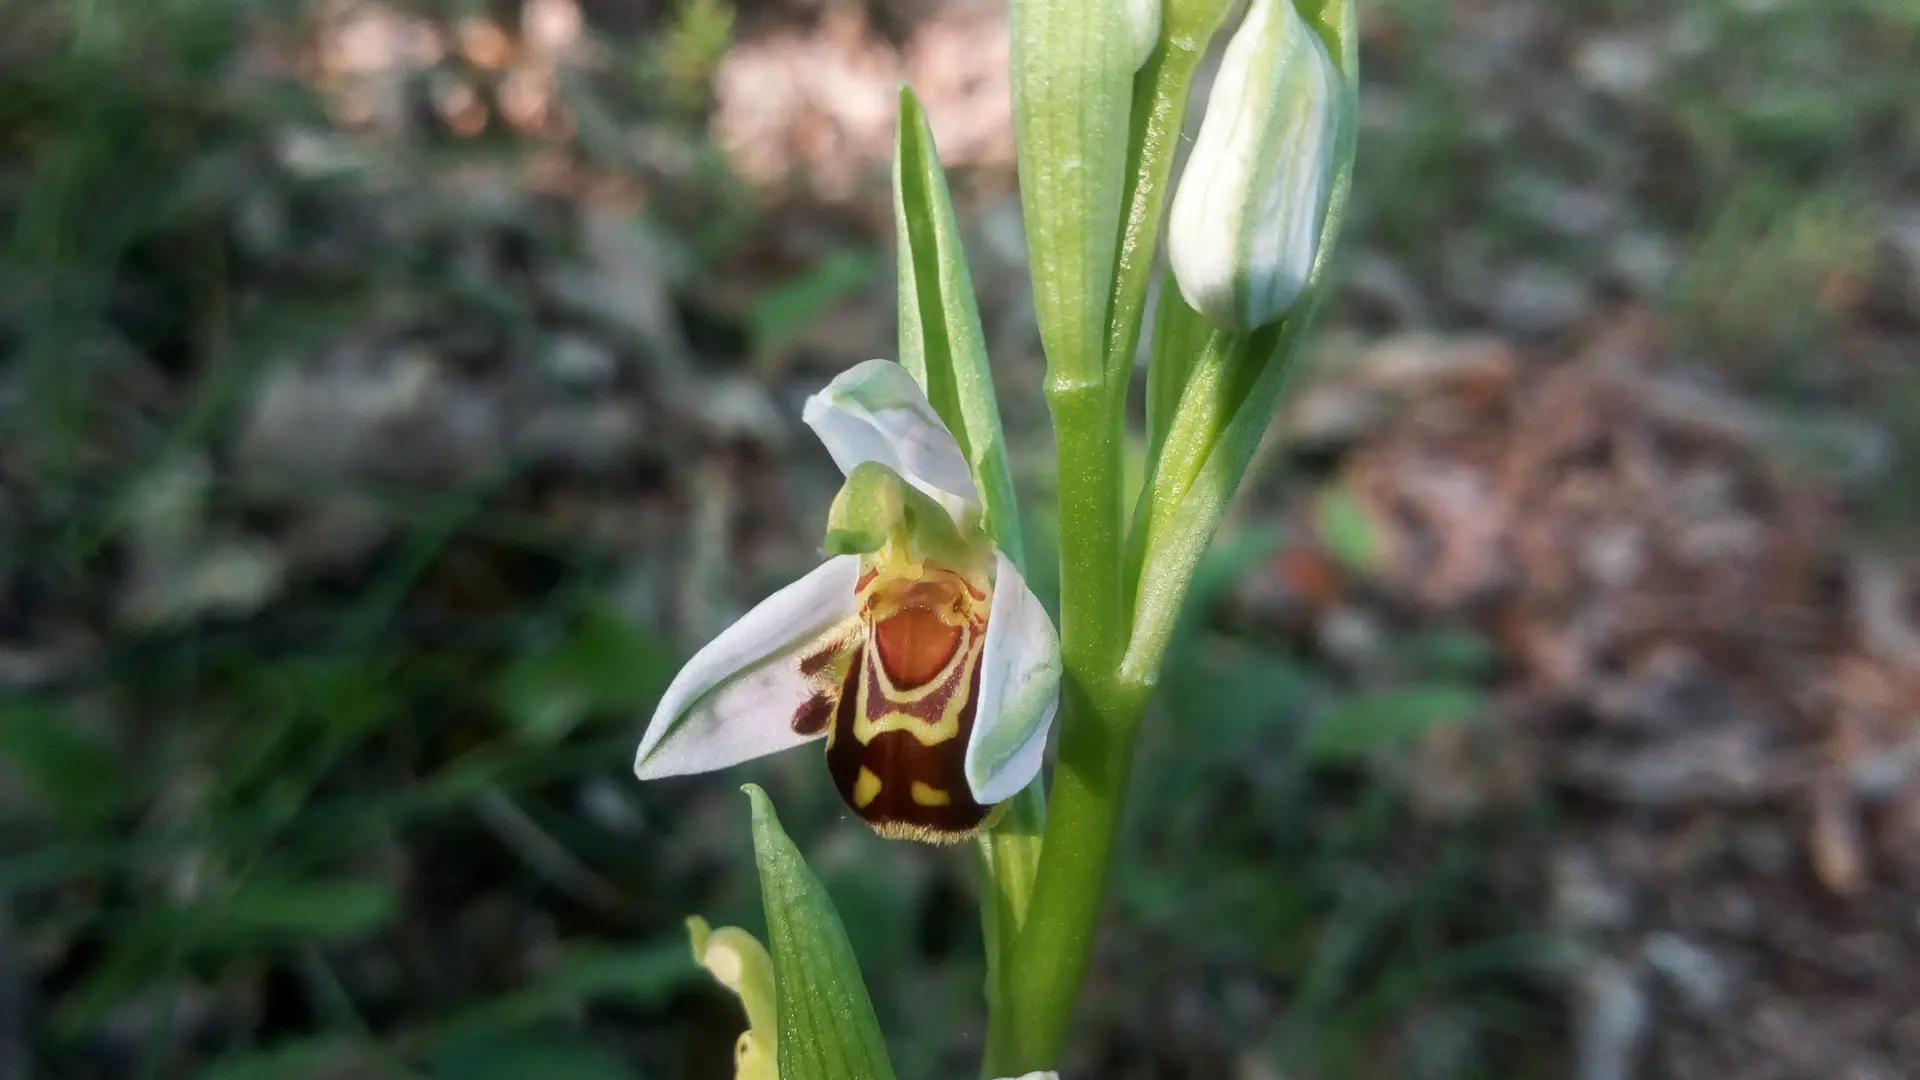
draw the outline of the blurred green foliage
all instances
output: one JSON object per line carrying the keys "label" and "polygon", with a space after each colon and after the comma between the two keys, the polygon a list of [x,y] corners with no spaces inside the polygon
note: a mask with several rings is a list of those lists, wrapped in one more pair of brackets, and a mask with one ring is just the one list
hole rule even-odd
{"label": "blurred green foliage", "polygon": [[[613,566],[591,542],[507,505],[512,468],[447,492],[365,491],[405,522],[365,579],[253,624],[121,634],[71,676],[14,689],[0,703],[0,942],[48,970],[35,1049],[52,1075],[293,1078],[325,1075],[480,1077],[716,1075],[740,1019],[686,958],[683,914],[761,927],[743,810],[729,784],[627,785],[635,720],[683,657],[662,634],[618,615]],[[1277,540],[1252,530],[1210,557],[1172,654],[1133,795],[1130,849],[1116,885],[1100,1030],[1123,1051],[1153,1060],[1152,1028],[1125,1043],[1132,1022],[1163,1013],[1170,986],[1196,996],[1229,1042],[1286,1073],[1324,1077],[1556,1075],[1557,1019],[1529,981],[1543,945],[1487,897],[1486,854],[1529,819],[1465,823],[1435,850],[1410,850],[1410,798],[1370,767],[1439,725],[1475,722],[1494,661],[1488,641],[1441,627],[1392,641],[1388,676],[1354,684],[1220,614]],[[525,299],[465,294],[430,268],[349,265],[284,287],[236,278],[225,214],[251,184],[282,183],[296,204],[351,179],[262,173],[270,133],[329,124],[321,100],[298,82],[231,84],[248,25],[300,13],[294,0],[0,0],[0,326],[2,495],[22,512],[0,544],[0,583],[29,568],[42,589],[94,604],[146,486],[189,454],[218,454],[264,375],[403,296],[446,324],[525,330]],[[1611,193],[1677,247],[1678,268],[1656,298],[1690,350],[1792,403],[1853,408],[1898,433],[1883,517],[1910,528],[1920,420],[1920,376],[1858,380],[1847,335],[1846,284],[1870,258],[1876,205],[1908,197],[1920,175],[1920,10],[1905,0],[1786,0],[1765,4],[1588,0],[1565,8],[1579,29],[1680,20],[1706,61],[1669,67],[1650,101],[1590,120],[1607,138],[1588,143],[1539,120],[1497,124],[1480,58],[1459,56],[1450,32],[1459,4],[1386,0],[1367,77],[1396,95],[1363,132],[1354,246],[1385,249],[1425,280],[1444,281],[1461,249],[1583,263],[1601,258],[1588,241],[1503,201],[1502,170],[1523,168]],[[967,878],[957,861],[884,843],[850,826],[814,760],[754,765],[842,915],[903,1076],[962,1076],[971,1065],[981,973]],[[686,125],[736,25],[730,4],[687,0],[634,59],[633,101],[665,85]],[[752,352],[776,350],[820,311],[885,277],[866,253],[846,250],[762,292],[738,330]],[[1364,507],[1336,488],[1319,502],[1319,527],[1343,563],[1362,570],[1381,556]],[[154,1034],[212,1008],[250,1019],[259,1033],[182,1047]],[[1030,582],[1044,598],[1057,591],[1057,536],[1044,498],[1028,527]],[[449,621],[423,599],[447,574],[505,601],[499,611]],[[1276,1031],[1206,992],[1248,981],[1288,1018]],[[689,247],[706,254],[743,229],[741,216],[688,214]],[[537,587],[502,587],[486,566],[498,550],[539,568]],[[582,108],[587,157],[622,161],[621,142]],[[135,395],[150,362],[169,372],[180,393]]]}

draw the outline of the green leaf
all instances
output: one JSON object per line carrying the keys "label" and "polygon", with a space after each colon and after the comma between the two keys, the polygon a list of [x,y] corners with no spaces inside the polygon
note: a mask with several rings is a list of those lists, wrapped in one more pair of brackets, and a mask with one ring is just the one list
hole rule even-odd
{"label": "green leaf", "polygon": [[12,773],[70,823],[87,825],[111,816],[123,806],[131,787],[106,750],[80,730],[62,707],[49,703],[23,702],[0,708],[0,761],[11,767]]}
{"label": "green leaf", "polygon": [[1439,630],[1412,636],[1404,642],[1399,650],[1405,661],[1422,675],[1436,678],[1474,680],[1489,676],[1499,660],[1498,648],[1484,636],[1472,632]]}
{"label": "green leaf", "polygon": [[981,869],[980,904],[986,959],[986,991],[992,1016],[1008,998],[1006,983],[1011,976],[1010,963],[1017,938],[1025,922],[1039,870],[1046,814],[1044,785],[1035,781],[1016,795],[1000,818],[978,836],[975,847]]}
{"label": "green leaf", "polygon": [[986,530],[1017,567],[1025,567],[1023,540],[1004,433],[974,290],[947,181],[924,109],[910,88],[901,88],[894,168],[894,196],[899,268],[899,359],[926,392],[930,402],[959,442],[983,498]]}
{"label": "green leaf", "polygon": [[1308,730],[1302,741],[1301,752],[1313,760],[1332,761],[1351,759],[1383,745],[1413,738],[1441,724],[1465,721],[1477,715],[1483,704],[1481,695],[1468,687],[1438,685],[1404,688],[1358,695],[1339,702]]}
{"label": "green leaf", "polygon": [[1351,490],[1343,486],[1331,486],[1321,492],[1316,504],[1316,524],[1319,537],[1335,560],[1351,569],[1364,572],[1378,568],[1384,556],[1385,543],[1373,513]]}
{"label": "green leaf", "polygon": [[366,1047],[353,1038],[337,1034],[288,1038],[259,1049],[224,1056],[214,1061],[198,1074],[198,1080],[303,1080],[330,1075],[370,1075],[360,1070],[370,1068],[372,1063]]}
{"label": "green leaf", "polygon": [[495,688],[495,700],[520,737],[537,746],[555,744],[593,713],[630,715],[649,705],[664,690],[673,673],[674,647],[664,638],[631,626],[605,604],[588,605],[572,633],[551,647],[521,655],[501,674]]}
{"label": "green leaf", "polygon": [[777,1058],[783,1080],[890,1080],[894,1076],[875,1014],[843,926],[825,890],[784,831],[765,792],[755,784],[745,786],[752,808],[754,842],[776,981],[779,1042]]}
{"label": "green leaf", "polygon": [[1047,359],[1050,391],[1061,394],[1108,384],[1105,368],[1107,313],[1113,284],[1127,170],[1135,56],[1126,5],[1112,0],[1014,0],[1011,11],[1013,103],[1021,197],[1038,324]]}
{"label": "green leaf", "polygon": [[430,1044],[447,1047],[568,1015],[587,1002],[616,1000],[640,1006],[654,1006],[698,976],[699,970],[681,941],[674,939],[625,949],[604,945],[574,948],[528,986],[475,1005],[439,1023],[427,1038]]}
{"label": "green leaf", "polygon": [[463,1043],[436,1056],[432,1074],[438,1080],[633,1080],[639,1075],[632,1066],[608,1048],[581,1036],[554,1034],[487,1038]]}
{"label": "green leaf", "polygon": [[863,252],[840,250],[830,253],[805,271],[759,295],[753,304],[748,317],[756,354],[764,355],[775,350],[842,299],[868,286],[876,275],[875,258]]}
{"label": "green leaf", "polygon": [[245,943],[259,937],[280,935],[338,940],[365,936],[387,926],[398,913],[398,896],[388,883],[365,881],[268,880],[244,885],[224,902],[195,908],[188,913],[195,944],[206,947]]}

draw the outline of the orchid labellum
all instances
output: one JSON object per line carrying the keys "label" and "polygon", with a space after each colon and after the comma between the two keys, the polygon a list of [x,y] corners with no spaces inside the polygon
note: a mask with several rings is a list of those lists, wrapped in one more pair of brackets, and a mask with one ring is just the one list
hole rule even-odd
{"label": "orchid labellum", "polygon": [[943,843],[967,837],[1037,775],[1057,701],[1062,658],[1054,625],[1017,570],[981,527],[982,506],[966,457],[911,375],[896,363],[876,359],[849,369],[807,402],[803,416],[848,478],[830,511],[826,563],[769,597],[698,652],[677,675],[659,703],[639,747],[635,770],[642,780],[715,770],[824,737],[828,770],[847,805],[883,835]]}

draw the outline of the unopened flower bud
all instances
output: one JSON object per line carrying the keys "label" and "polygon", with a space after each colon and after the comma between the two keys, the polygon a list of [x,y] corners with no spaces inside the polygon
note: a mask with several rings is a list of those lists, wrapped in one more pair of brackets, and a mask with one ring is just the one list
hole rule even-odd
{"label": "unopened flower bud", "polygon": [[1175,191],[1166,237],[1173,276],[1187,302],[1222,327],[1245,332],[1283,317],[1306,288],[1319,244],[1334,176],[1340,123],[1346,123],[1345,85],[1323,42],[1295,10],[1292,0],[1251,0],[1245,19],[1226,48],[1191,155]]}
{"label": "unopened flower bud", "polygon": [[1162,0],[1128,0],[1127,16],[1134,46],[1134,66],[1136,70],[1144,65],[1158,45],[1162,23]]}

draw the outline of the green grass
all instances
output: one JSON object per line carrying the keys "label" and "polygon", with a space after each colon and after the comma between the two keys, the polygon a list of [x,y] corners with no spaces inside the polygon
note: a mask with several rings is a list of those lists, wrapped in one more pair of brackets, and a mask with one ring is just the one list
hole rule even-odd
{"label": "green grass", "polygon": [[[362,573],[294,591],[256,618],[140,631],[113,628],[114,585],[143,491],[189,459],[224,460],[254,392],[276,368],[412,304],[419,319],[525,343],[538,319],[524,296],[465,292],[418,250],[282,283],[253,276],[233,237],[235,205],[263,185],[289,201],[379,197],[354,177],[302,178],[272,167],[266,148],[286,125],[324,125],[322,102],[300,85],[229,83],[246,16],[285,14],[297,3],[0,3],[0,404],[0,593],[30,578],[38,645],[65,619],[106,630],[83,660],[0,699],[0,759],[8,780],[0,826],[0,894],[41,975],[47,1022],[35,1049],[51,1073],[131,1044],[107,1076],[302,1077],[347,1060],[367,1075],[537,1077],[564,1060],[577,1076],[718,1075],[739,1017],[687,962],[680,917],[759,923],[744,814],[731,783],[628,784],[636,721],[681,657],[673,642],[621,614],[620,555],[543,513],[514,462],[453,490],[358,489],[398,526]],[[1489,646],[1441,626],[1393,643],[1394,678],[1361,687],[1213,617],[1209,604],[1260,559],[1259,538],[1219,554],[1177,644],[1143,758],[1105,959],[1129,984],[1106,992],[1086,1031],[1089,1047],[1111,1045],[1200,972],[1251,980],[1285,1008],[1272,1032],[1222,1013],[1206,1054],[1270,1059],[1286,1076],[1415,1076],[1410,1055],[1460,1055],[1456,1076],[1550,1076],[1564,1037],[1528,982],[1539,930],[1497,908],[1483,864],[1518,829],[1547,828],[1551,808],[1463,825],[1433,850],[1408,850],[1409,797],[1366,767],[1425,730],[1477,714]],[[1397,105],[1365,130],[1354,235],[1438,293],[1456,239],[1494,259],[1537,258],[1590,268],[1603,253],[1505,199],[1519,173],[1599,188],[1677,252],[1669,286],[1639,300],[1663,314],[1681,351],[1788,406],[1847,410],[1896,432],[1899,461],[1871,502],[1886,536],[1914,526],[1911,478],[1920,460],[1920,384],[1878,368],[1844,288],[1872,262],[1879,211],[1920,183],[1920,14],[1903,0],[1670,5],[1593,0],[1551,9],[1569,32],[1687,29],[1707,60],[1673,65],[1652,98],[1590,116],[1594,143],[1569,142],[1531,108],[1566,70],[1541,59],[1492,101],[1458,53],[1459,5],[1401,0],[1375,9],[1400,43],[1368,60]],[[904,1076],[965,1076],[979,1025],[977,931],[961,864],[854,832],[806,753],[756,767],[851,927]],[[765,294],[734,338],[766,351],[854,289],[886,287],[862,252],[842,251]],[[687,3],[636,79],[671,79],[681,124],[733,27],[725,4]],[[191,1047],[106,1037],[107,1019],[198,1007],[187,986],[223,1002],[271,989],[267,1012]],[[1335,491],[1319,509],[1345,560],[1363,569],[1373,552],[1366,522]],[[681,238],[715,267],[749,216],[725,199]],[[383,147],[399,177],[460,166],[463,148]],[[702,172],[655,193],[669,208],[712,206]],[[626,151],[587,119],[581,156],[614,168]],[[1034,588],[1054,588],[1046,545],[1036,536]],[[239,513],[224,479],[211,493],[214,516]]]}

